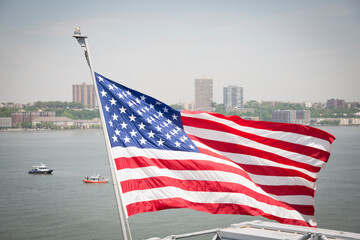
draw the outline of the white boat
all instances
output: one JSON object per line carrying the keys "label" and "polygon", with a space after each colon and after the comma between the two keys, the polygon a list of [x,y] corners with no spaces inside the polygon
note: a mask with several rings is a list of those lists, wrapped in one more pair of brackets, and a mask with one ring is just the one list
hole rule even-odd
{"label": "white boat", "polygon": [[53,169],[49,169],[45,164],[41,163],[42,164],[35,166],[31,166],[34,168],[30,170],[27,172],[30,174],[51,174],[53,171]]}
{"label": "white boat", "polygon": [[89,177],[89,176],[86,177],[82,180],[86,183],[107,183],[108,181],[108,179],[106,179],[100,175],[98,174],[99,175],[94,175]]}

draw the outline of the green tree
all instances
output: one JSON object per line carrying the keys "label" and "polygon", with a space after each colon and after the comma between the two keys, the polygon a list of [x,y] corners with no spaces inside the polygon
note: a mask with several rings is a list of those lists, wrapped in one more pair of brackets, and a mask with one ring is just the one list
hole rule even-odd
{"label": "green tree", "polygon": [[32,123],[30,122],[24,122],[20,125],[22,125],[22,129],[23,128],[29,129],[32,128]]}
{"label": "green tree", "polygon": [[11,117],[11,113],[13,112],[17,112],[18,110],[19,109],[12,108],[8,108],[2,107],[4,108],[0,108],[0,117]]}

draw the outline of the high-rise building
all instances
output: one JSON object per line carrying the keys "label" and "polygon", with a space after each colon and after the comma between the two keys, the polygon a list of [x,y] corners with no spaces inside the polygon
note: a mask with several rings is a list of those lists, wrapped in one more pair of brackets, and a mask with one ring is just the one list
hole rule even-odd
{"label": "high-rise building", "polygon": [[242,108],[243,106],[243,88],[235,85],[229,85],[228,87],[224,87],[223,90],[223,96],[224,106],[227,108]]}
{"label": "high-rise building", "polygon": [[341,99],[329,99],[331,100],[327,100],[327,102],[326,107],[329,108],[336,108],[343,107],[343,109],[346,105],[345,100]]}
{"label": "high-rise building", "polygon": [[80,102],[84,104],[86,108],[87,107],[92,108],[94,109],[97,105],[96,102],[96,98],[94,85],[89,85],[85,83],[84,83],[80,85],[73,85],[73,102]]}
{"label": "high-rise building", "polygon": [[206,78],[206,76],[204,76],[200,79],[195,79],[195,110],[200,111],[210,111],[212,110],[213,96],[213,79]]}

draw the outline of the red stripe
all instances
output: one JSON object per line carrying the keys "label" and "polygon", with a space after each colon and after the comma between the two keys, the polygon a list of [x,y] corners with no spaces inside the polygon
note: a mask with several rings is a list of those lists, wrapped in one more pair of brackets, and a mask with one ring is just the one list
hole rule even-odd
{"label": "red stripe", "polygon": [[294,177],[299,177],[307,180],[311,182],[315,182],[317,178],[314,178],[306,174],[296,170],[283,168],[270,166],[251,165],[245,164],[237,164],[241,167],[248,173],[254,174],[256,175],[273,176]]}
{"label": "red stripe", "polygon": [[236,144],[223,142],[219,141],[211,140],[193,136],[188,133],[189,139],[200,142],[209,147],[218,151],[238,154],[242,154],[246,155],[253,156],[269,160],[278,163],[296,167],[304,169],[308,171],[316,173],[320,171],[321,168],[310,165],[303,163],[294,161],[276,154],[269,152],[267,152],[249,147]]}
{"label": "red stripe", "polygon": [[304,221],[292,219],[282,218],[265,213],[260,209],[249,207],[249,206],[233,204],[220,204],[200,203],[192,202],[185,200],[181,198],[170,198],[168,199],[153,200],[151,201],[137,202],[126,206],[127,211],[129,216],[145,212],[150,212],[173,208],[187,208],[199,211],[207,212],[213,214],[231,214],[244,215],[261,216],[286,224],[306,226],[311,226]]}
{"label": "red stripe", "polygon": [[270,185],[264,185],[258,184],[258,186],[264,190],[266,192],[270,194],[281,196],[292,195],[305,195],[313,197],[315,196],[315,190],[305,186],[293,185],[276,185],[278,186]]}
{"label": "red stripe", "polygon": [[118,170],[130,168],[137,168],[155,166],[159,168],[173,170],[184,170],[191,171],[189,170],[206,171],[220,171],[229,173],[233,173],[243,177],[251,181],[251,179],[247,173],[240,168],[238,168],[223,164],[204,160],[168,160],[149,158],[141,156],[136,157],[128,158],[123,157],[115,159],[115,163]]}
{"label": "red stripe", "polygon": [[244,126],[260,129],[263,129],[273,131],[281,131],[300,134],[314,137],[322,139],[327,141],[331,144],[335,140],[334,136],[320,129],[315,128],[308,126],[296,124],[280,123],[273,122],[257,121],[246,120],[241,118],[238,116],[225,116],[217,113],[207,112],[199,112],[182,110],[182,112],[188,114],[192,114],[205,113],[221,119],[225,119],[233,122],[239,125]]}
{"label": "red stripe", "polygon": [[189,126],[198,128],[214,130],[232,134],[254,141],[265,145],[280,149],[297,153],[315,158],[326,162],[330,155],[330,153],[319,149],[307,146],[297,144],[285,141],[272,139],[245,132],[232,128],[227,125],[210,120],[193,118],[184,116],[182,118],[182,122],[184,126]]}

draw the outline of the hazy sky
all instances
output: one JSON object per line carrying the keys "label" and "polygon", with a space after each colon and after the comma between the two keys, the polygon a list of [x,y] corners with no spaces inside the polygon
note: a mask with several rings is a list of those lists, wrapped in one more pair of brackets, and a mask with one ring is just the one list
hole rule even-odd
{"label": "hazy sky", "polygon": [[91,83],[91,77],[82,49],[72,35],[75,28],[80,26],[83,34],[88,36],[95,71],[109,78],[168,103],[189,102],[194,101],[194,79],[205,75],[214,80],[214,100],[222,104],[222,87],[230,85],[244,86],[244,100],[271,100],[301,102],[325,101],[331,98],[339,98],[348,101],[360,101],[360,1],[320,1],[294,1],[290,0],[278,1],[265,0],[261,1],[213,1],[209,0],[127,1],[64,0],[60,1],[42,0],[0,0],[0,102],[24,103],[50,100],[72,101],[72,84]]}

